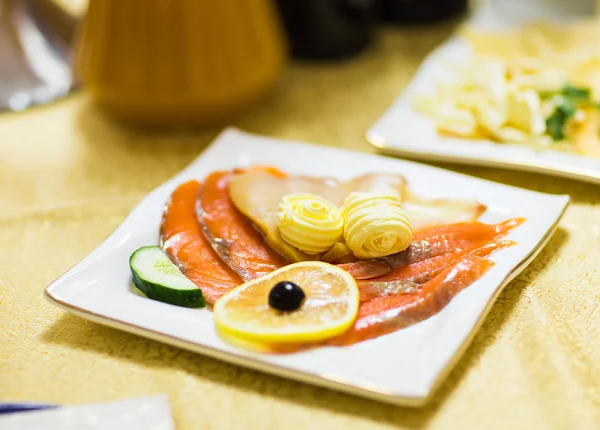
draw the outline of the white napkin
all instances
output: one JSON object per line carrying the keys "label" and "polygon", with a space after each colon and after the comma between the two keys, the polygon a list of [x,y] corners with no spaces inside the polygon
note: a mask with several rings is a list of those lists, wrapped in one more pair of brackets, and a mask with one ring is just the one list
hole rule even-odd
{"label": "white napkin", "polygon": [[56,409],[15,413],[0,417],[0,429],[5,430],[140,430],[175,430],[167,395],[155,395],[146,397],[129,399],[104,403],[58,407]]}

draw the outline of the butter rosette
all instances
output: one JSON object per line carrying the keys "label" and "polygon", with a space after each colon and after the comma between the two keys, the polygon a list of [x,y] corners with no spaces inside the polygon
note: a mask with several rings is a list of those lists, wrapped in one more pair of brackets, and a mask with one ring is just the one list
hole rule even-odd
{"label": "butter rosette", "polygon": [[343,234],[343,227],[344,223],[339,210],[335,205],[318,195],[307,193],[297,193],[284,196],[279,206],[278,217],[278,226],[281,237],[284,241],[307,254],[313,255],[328,251],[340,240]]}
{"label": "butter rosette", "polygon": [[346,244],[358,258],[365,259],[385,257],[405,250],[410,244],[412,240],[412,222],[401,206],[400,194],[395,190],[391,189],[386,191],[377,193],[355,192],[348,195],[342,207],[342,217],[344,221],[344,236]]}

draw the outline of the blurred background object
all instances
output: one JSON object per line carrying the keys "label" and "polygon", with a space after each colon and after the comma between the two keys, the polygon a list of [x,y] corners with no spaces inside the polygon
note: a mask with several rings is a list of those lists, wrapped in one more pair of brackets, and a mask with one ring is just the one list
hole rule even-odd
{"label": "blurred background object", "polygon": [[353,55],[363,50],[371,41],[379,4],[379,0],[277,0],[291,46],[294,57],[306,59],[338,59]]}
{"label": "blurred background object", "polygon": [[35,105],[44,104],[65,96],[76,84],[71,73],[69,47],[71,40],[74,22],[52,2],[48,0],[0,0],[0,110],[20,111]]}
{"label": "blurred background object", "polygon": [[383,21],[407,24],[416,23],[431,23],[457,16],[467,11],[469,3],[469,0],[382,0],[381,11],[380,16]]}
{"label": "blurred background object", "polygon": [[597,7],[600,2],[596,0],[504,0],[488,0],[490,4],[496,11],[501,12],[508,13],[530,19],[539,19],[554,18],[563,14],[574,17],[588,17],[594,15]]}
{"label": "blurred background object", "polygon": [[360,54],[372,44],[377,24],[382,22],[403,25],[439,22],[465,14],[471,5],[478,16],[474,21],[490,27],[505,15],[523,19],[589,15],[598,10],[599,0],[252,0],[0,0],[0,110],[17,111],[56,100],[66,95],[81,82],[104,110],[113,116],[134,123],[159,126],[196,125],[225,122],[249,108],[276,86],[288,60],[288,46],[293,58],[308,60],[340,60]]}
{"label": "blurred background object", "polygon": [[0,415],[10,414],[17,413],[33,411],[41,410],[52,409],[58,406],[50,404],[30,403],[0,403]]}
{"label": "blurred background object", "polygon": [[55,429],[66,430],[163,430],[175,430],[175,425],[168,397],[165,393],[140,397],[136,397],[114,400],[109,402],[68,405],[57,407],[35,409],[24,409],[0,415],[0,428],[4,430],[33,430],[38,429],[51,430]]}
{"label": "blurred background object", "polygon": [[224,121],[247,108],[275,85],[285,66],[287,57],[285,38],[274,3],[270,0],[126,0],[90,0],[76,48],[76,64],[86,88],[104,110],[121,119],[140,124],[158,126],[193,125]]}
{"label": "blurred background object", "polygon": [[[600,0],[483,0],[478,0],[468,23],[470,28],[488,32],[494,32],[507,30],[533,23],[552,25],[563,25],[571,23],[577,26],[587,27],[595,24],[600,16]],[[537,35],[527,34],[523,36],[531,43],[536,44]],[[477,37],[479,45],[494,43],[484,38]]]}

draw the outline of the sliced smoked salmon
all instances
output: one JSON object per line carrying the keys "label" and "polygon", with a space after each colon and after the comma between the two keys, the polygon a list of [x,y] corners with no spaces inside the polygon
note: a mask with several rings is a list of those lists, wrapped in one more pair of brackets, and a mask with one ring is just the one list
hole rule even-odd
{"label": "sliced smoked salmon", "polygon": [[255,229],[251,222],[236,209],[229,197],[228,185],[231,172],[215,172],[206,179],[201,190],[198,205],[198,216],[205,235],[213,248],[226,263],[241,276],[244,281],[252,280],[265,275],[285,265],[285,261],[266,243],[259,231]]}
{"label": "sliced smoked salmon", "polygon": [[512,218],[497,224],[486,224],[478,221],[464,222],[460,222],[452,224],[441,224],[423,229],[416,229],[413,233],[413,240],[425,239],[429,239],[433,237],[447,234],[458,235],[475,236],[484,234],[493,236],[506,234],[524,222],[525,218]]}
{"label": "sliced smoked salmon", "polygon": [[389,265],[385,261],[367,260],[349,263],[337,264],[337,266],[347,271],[357,280],[362,280],[377,277],[386,274],[391,270]]}
{"label": "sliced smoked salmon", "polygon": [[181,185],[172,193],[164,211],[160,231],[160,243],[161,247],[171,259],[190,280],[201,289],[207,303],[214,304],[219,297],[242,283],[242,279],[216,254],[202,232],[201,227],[196,216],[196,203],[202,185],[198,181],[192,180]]}
{"label": "sliced smoked salmon", "polygon": [[476,255],[482,257],[488,256],[494,252],[512,245],[515,242],[507,241],[500,241],[487,243],[485,241],[473,243],[468,247],[458,252],[435,257],[416,263],[395,269],[382,276],[362,282],[375,282],[396,281],[400,280],[413,282],[420,284],[427,282],[436,276],[447,267],[454,264],[466,255]]}
{"label": "sliced smoked salmon", "polygon": [[426,282],[434,277],[450,265],[454,264],[466,255],[471,255],[479,257],[486,257],[501,249],[508,248],[516,243],[508,240],[499,242],[491,242],[474,249],[434,259],[428,262],[425,261],[420,264],[416,264],[412,267],[408,266],[397,272],[395,277],[391,279],[387,276],[358,282],[357,284],[359,289],[361,302],[371,300],[375,298],[380,297],[409,292],[414,292],[420,289]]}
{"label": "sliced smoked salmon", "polygon": [[418,284],[414,282],[406,280],[398,280],[394,281],[366,281],[358,282],[357,284],[359,291],[360,302],[366,302],[375,299],[375,298],[401,294],[415,292],[422,288],[422,284]]}
{"label": "sliced smoked salmon", "polygon": [[395,295],[376,298],[361,305],[354,327],[332,343],[345,345],[354,343],[386,334],[422,321],[438,313],[460,292],[482,276],[494,263],[478,256],[470,255],[461,259],[456,263],[446,269],[416,292]]}

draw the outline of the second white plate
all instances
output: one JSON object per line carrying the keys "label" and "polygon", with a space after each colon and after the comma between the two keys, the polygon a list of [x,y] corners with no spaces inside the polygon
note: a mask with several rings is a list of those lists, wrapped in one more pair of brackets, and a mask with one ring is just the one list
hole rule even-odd
{"label": "second white plate", "polygon": [[[439,80],[449,78],[448,61],[457,64],[473,56],[469,43],[455,35],[428,55],[411,81],[395,101],[373,125],[367,133],[366,139],[383,153],[415,159],[486,166],[543,173],[593,183],[600,184],[600,159],[576,154],[550,150],[536,150],[524,145],[494,143],[488,140],[471,140],[441,136],[437,133],[434,121],[413,109],[411,101],[413,95],[429,89]],[[524,16],[519,16],[523,11],[519,8],[511,11],[512,15],[490,7],[480,10],[470,21],[472,25],[505,28],[515,27],[524,24],[530,16],[543,16],[553,21],[561,20],[547,11],[552,9],[549,4],[537,10],[538,4],[524,2],[514,2],[513,7],[526,4],[534,9]],[[552,12],[558,16],[560,10]]]}

